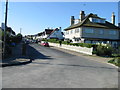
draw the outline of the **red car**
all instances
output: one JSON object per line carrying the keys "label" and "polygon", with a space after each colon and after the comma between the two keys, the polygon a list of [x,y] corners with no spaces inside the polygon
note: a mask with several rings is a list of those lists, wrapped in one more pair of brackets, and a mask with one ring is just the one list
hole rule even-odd
{"label": "red car", "polygon": [[45,41],[41,41],[41,45],[44,46],[49,47],[49,43]]}

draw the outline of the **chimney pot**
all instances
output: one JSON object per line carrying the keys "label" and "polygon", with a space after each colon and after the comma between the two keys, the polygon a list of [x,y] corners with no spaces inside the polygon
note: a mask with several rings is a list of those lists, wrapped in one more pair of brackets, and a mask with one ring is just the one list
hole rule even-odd
{"label": "chimney pot", "polygon": [[80,11],[80,14],[84,14],[84,11]]}
{"label": "chimney pot", "polygon": [[93,14],[96,16],[97,16],[97,14]]}
{"label": "chimney pot", "polygon": [[71,19],[70,22],[72,26],[74,24],[74,20],[75,20],[74,16],[71,16]]}
{"label": "chimney pot", "polygon": [[80,11],[80,21],[81,21],[85,18],[85,14],[84,11]]}
{"label": "chimney pot", "polygon": [[111,19],[113,25],[114,23],[115,25],[115,16],[113,11]]}

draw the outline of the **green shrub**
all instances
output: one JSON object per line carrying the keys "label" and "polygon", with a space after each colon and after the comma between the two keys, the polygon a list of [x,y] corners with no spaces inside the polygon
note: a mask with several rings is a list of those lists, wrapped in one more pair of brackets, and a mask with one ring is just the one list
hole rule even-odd
{"label": "green shrub", "polygon": [[113,48],[109,45],[106,46],[98,45],[96,49],[96,54],[99,56],[111,56],[113,51]]}
{"label": "green shrub", "polygon": [[95,50],[93,50],[92,54],[97,54],[97,51]]}
{"label": "green shrub", "polygon": [[120,57],[117,57],[107,62],[110,63],[115,64],[115,65],[120,67]]}
{"label": "green shrub", "polygon": [[53,43],[59,43],[59,41],[55,39],[44,39],[41,41],[47,41]]}
{"label": "green shrub", "polygon": [[84,43],[85,45],[85,47],[91,48],[92,46],[92,44],[88,43]]}
{"label": "green shrub", "polygon": [[79,43],[79,46],[84,47],[84,44],[83,43]]}
{"label": "green shrub", "polygon": [[103,56],[104,54],[104,47],[99,45],[96,49],[96,54],[99,56]]}
{"label": "green shrub", "polygon": [[70,44],[66,41],[62,41],[62,44]]}
{"label": "green shrub", "polygon": [[92,44],[86,43],[69,43],[68,45],[78,46],[90,48],[92,47]]}

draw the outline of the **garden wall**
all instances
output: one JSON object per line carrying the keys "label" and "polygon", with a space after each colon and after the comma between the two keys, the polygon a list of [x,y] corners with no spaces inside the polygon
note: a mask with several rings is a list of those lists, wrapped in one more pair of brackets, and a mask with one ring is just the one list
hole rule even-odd
{"label": "garden wall", "polygon": [[53,46],[65,49],[74,51],[86,54],[91,55],[92,55],[93,49],[93,48],[82,47],[78,46],[67,45],[63,44],[60,46],[59,44],[55,43],[50,43],[49,41],[49,45],[52,46]]}

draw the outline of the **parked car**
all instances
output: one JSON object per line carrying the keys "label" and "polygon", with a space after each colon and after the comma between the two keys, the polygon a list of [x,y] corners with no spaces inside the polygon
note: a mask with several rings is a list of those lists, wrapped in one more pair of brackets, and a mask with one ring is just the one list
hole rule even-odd
{"label": "parked car", "polygon": [[45,41],[41,41],[40,45],[41,44],[43,46],[49,47],[49,43]]}

